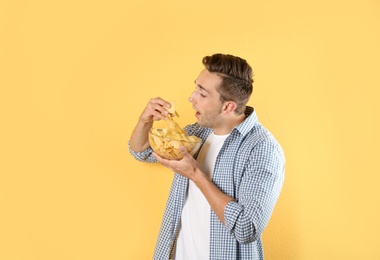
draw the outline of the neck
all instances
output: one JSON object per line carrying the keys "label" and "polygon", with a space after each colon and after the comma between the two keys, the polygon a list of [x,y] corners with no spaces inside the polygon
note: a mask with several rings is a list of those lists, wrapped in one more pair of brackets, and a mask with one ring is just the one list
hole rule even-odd
{"label": "neck", "polygon": [[217,127],[213,128],[215,134],[218,135],[224,135],[229,134],[232,130],[234,128],[244,121],[246,119],[246,115],[244,113],[240,115],[231,115],[231,117],[223,121],[220,125],[220,127]]}

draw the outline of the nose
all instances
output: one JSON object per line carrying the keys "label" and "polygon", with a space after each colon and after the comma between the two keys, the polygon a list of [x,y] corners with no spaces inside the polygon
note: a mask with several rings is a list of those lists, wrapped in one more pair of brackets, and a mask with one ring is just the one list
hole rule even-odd
{"label": "nose", "polygon": [[189,102],[195,103],[195,100],[194,95],[195,91],[193,91],[188,100],[189,100]]}

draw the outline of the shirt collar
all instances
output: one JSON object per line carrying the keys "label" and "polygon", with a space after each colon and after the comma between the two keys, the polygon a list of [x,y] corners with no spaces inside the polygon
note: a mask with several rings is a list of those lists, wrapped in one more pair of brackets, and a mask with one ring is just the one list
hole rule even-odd
{"label": "shirt collar", "polygon": [[245,112],[245,114],[247,118],[241,123],[237,126],[235,128],[240,134],[244,136],[251,130],[254,125],[258,123],[258,118],[255,111],[253,107],[247,106]]}

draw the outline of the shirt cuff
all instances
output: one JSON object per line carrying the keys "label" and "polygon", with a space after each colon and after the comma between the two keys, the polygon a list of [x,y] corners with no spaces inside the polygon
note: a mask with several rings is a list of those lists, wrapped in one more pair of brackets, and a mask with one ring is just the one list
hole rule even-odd
{"label": "shirt cuff", "polygon": [[224,219],[225,225],[228,231],[231,232],[233,230],[238,218],[241,213],[243,209],[242,205],[239,205],[235,200],[231,201],[226,205],[224,212]]}
{"label": "shirt cuff", "polygon": [[134,158],[140,161],[150,162],[152,163],[157,161],[153,155],[152,156],[153,149],[150,147],[149,147],[145,150],[140,152],[136,152],[131,149],[130,145],[130,141],[128,141],[128,147],[131,154]]}

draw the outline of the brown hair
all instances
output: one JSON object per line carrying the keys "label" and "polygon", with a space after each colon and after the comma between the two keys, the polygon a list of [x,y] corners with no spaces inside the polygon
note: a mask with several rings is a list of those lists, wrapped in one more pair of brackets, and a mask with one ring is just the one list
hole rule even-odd
{"label": "brown hair", "polygon": [[227,54],[215,54],[211,56],[205,56],[202,61],[202,62],[205,67],[209,72],[218,74],[222,79],[221,85],[219,89],[220,97],[222,102],[227,101],[234,101],[237,105],[235,112],[238,114],[244,113],[245,107],[249,99],[252,92],[253,76],[253,72],[251,66],[247,62],[247,61],[239,57]]}

